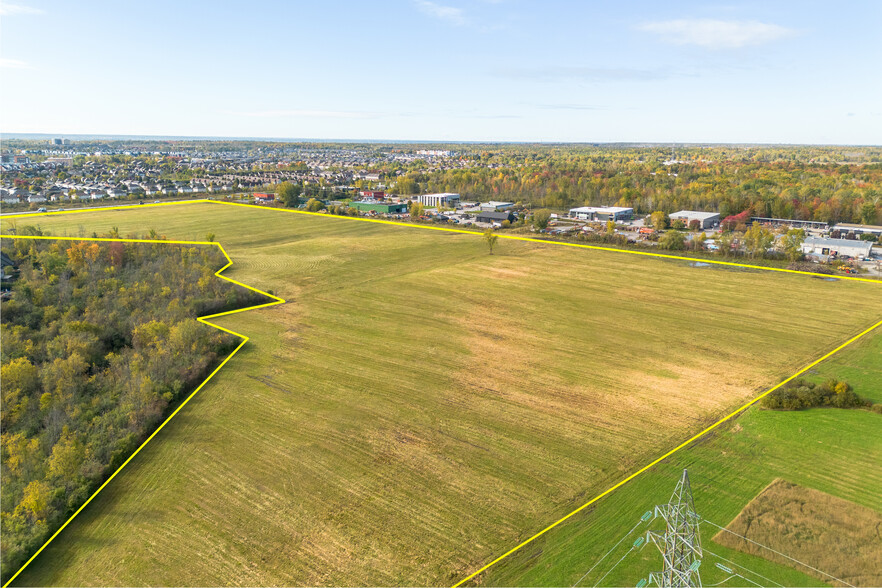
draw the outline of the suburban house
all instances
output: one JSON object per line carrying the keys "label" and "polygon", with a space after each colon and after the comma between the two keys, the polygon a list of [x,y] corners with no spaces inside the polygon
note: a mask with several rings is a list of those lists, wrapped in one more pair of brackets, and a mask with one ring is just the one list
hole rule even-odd
{"label": "suburban house", "polygon": [[671,214],[669,217],[672,221],[677,220],[683,220],[688,228],[693,221],[698,221],[699,225],[699,229],[705,229],[712,228],[720,223],[720,217],[719,213],[682,210]]}
{"label": "suburban house", "polygon": [[460,195],[455,193],[436,193],[434,194],[424,194],[418,196],[418,201],[428,207],[443,207],[447,208],[454,207],[460,202]]}
{"label": "suburban house", "polygon": [[590,207],[586,206],[570,209],[569,215],[580,220],[599,221],[611,221],[627,220],[631,219],[633,215],[633,208],[619,207]]}
{"label": "suburban house", "polygon": [[861,259],[869,257],[872,249],[873,243],[869,241],[838,239],[814,237],[807,237],[802,244],[802,252],[807,255],[822,258],[847,256]]}

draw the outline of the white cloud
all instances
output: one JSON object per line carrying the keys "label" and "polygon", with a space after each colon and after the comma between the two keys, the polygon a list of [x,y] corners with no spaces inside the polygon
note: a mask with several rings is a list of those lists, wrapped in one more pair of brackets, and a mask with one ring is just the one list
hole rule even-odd
{"label": "white cloud", "polygon": [[468,24],[464,11],[460,8],[438,4],[429,0],[414,0],[415,4],[420,11],[434,18],[446,21],[457,26],[462,26]]}
{"label": "white cloud", "polygon": [[7,58],[0,58],[0,68],[11,69],[29,69],[30,65],[23,61],[15,59]]}
{"label": "white cloud", "polygon": [[310,118],[373,118],[377,116],[375,113],[354,111],[301,110],[300,108],[293,110],[273,110],[242,112],[225,112],[225,114],[230,114],[248,117],[271,118],[285,118],[289,117]]}
{"label": "white cloud", "polygon": [[23,5],[10,4],[3,2],[5,3],[0,3],[0,16],[7,16],[23,14],[36,15],[46,14],[44,10]]}
{"label": "white cloud", "polygon": [[763,44],[793,35],[795,31],[782,26],[754,21],[741,21],[706,19],[678,19],[674,20],[646,23],[638,26],[639,30],[659,35],[663,41],[678,45],[695,45],[715,49],[728,49]]}

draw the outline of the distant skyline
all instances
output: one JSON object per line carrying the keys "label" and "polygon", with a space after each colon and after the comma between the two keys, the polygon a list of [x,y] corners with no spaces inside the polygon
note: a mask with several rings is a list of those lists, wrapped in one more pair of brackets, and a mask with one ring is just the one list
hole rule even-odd
{"label": "distant skyline", "polygon": [[160,0],[148,3],[41,0],[0,1],[0,133],[290,138],[359,140],[474,141],[881,144],[882,135],[882,2],[745,1],[725,2],[529,2],[525,0],[415,0],[301,3],[262,0],[233,4]]}

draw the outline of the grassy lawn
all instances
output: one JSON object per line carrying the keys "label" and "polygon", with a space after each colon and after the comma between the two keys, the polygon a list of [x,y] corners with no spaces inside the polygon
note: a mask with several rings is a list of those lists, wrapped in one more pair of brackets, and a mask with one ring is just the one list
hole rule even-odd
{"label": "grassy lawn", "polygon": [[[209,204],[191,205],[76,214],[16,221],[75,237],[118,227],[121,235],[143,235],[152,227],[169,238],[201,240],[213,232],[235,262],[225,275],[287,298],[286,304],[217,320],[252,340],[19,578],[21,585],[435,585],[455,582],[668,449],[881,318],[882,286],[755,271],[735,271],[623,254],[502,240],[493,257],[478,236]],[[694,477],[698,507],[723,526],[775,475],[878,509],[869,490],[882,482],[877,463],[855,473],[854,466],[878,448],[879,415],[833,410],[789,414],[756,411],[739,420],[733,440],[720,446],[719,435],[682,455],[703,455],[708,467]],[[492,583],[571,585],[585,570],[590,556],[672,489],[680,463],[670,463],[614,493],[594,511],[564,527],[486,580]],[[796,475],[781,475],[802,458],[810,463]],[[787,569],[795,584],[817,582]],[[638,577],[610,575],[610,580],[635,583]],[[776,434],[794,440],[766,446]],[[746,468],[732,468],[732,455]]]}
{"label": "grassy lawn", "polygon": [[[727,526],[754,497],[777,478],[827,493],[882,514],[882,415],[862,410],[818,409],[796,412],[781,412],[752,409],[722,431],[671,458],[607,497],[594,510],[574,517],[488,572],[482,580],[486,585],[573,585],[611,546],[636,523],[642,513],[659,503],[666,502],[684,468],[689,470],[697,512],[717,525]],[[882,333],[876,333],[817,366],[812,377],[821,380],[835,376],[850,381],[861,396],[878,399],[882,393]],[[819,580],[786,566],[723,547],[710,539],[719,531],[711,525],[703,525],[703,547],[785,586],[818,586]],[[637,554],[629,556],[605,579],[602,585],[632,585],[660,566],[658,551],[650,545]],[[578,585],[591,587],[627,550],[632,542],[626,541]],[[714,562],[728,563],[711,554],[701,567],[704,585],[721,581],[727,576],[713,566]],[[873,571],[862,567],[882,558],[882,546],[876,545],[875,559],[851,560],[852,576],[843,579],[858,583],[861,575]],[[747,573],[747,577],[764,585],[775,585]]]}

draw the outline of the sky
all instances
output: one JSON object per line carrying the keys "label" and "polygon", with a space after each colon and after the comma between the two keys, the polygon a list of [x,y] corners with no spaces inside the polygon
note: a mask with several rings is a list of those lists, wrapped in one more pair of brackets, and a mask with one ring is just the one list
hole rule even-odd
{"label": "sky", "polygon": [[247,1],[0,0],[0,133],[105,134],[381,140],[476,141],[882,144],[882,0],[849,1],[775,0],[713,2],[620,0],[614,1],[503,0]]}

